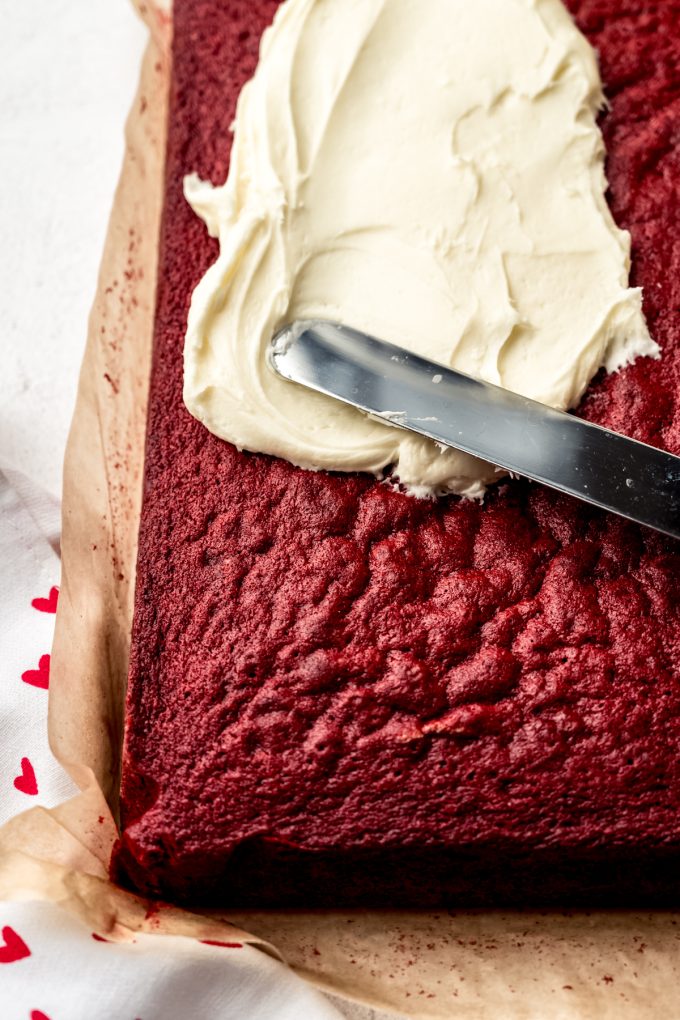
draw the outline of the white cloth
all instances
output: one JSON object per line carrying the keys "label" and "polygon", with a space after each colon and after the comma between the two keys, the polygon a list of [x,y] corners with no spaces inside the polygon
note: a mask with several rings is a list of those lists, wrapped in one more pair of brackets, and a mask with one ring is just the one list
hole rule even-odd
{"label": "white cloth", "polygon": [[0,904],[0,1014],[4,1020],[136,1020],[280,1020],[336,1020],[341,1016],[324,998],[283,966],[252,947],[217,947],[183,937],[139,935],[133,943],[116,944],[95,940],[82,923],[52,904]]}
{"label": "white cloth", "polygon": [[3,581],[0,594],[0,825],[13,815],[38,803],[51,807],[78,791],[49,752],[46,728],[50,654],[56,608],[60,566],[57,554],[37,525],[35,515],[47,520],[51,515],[52,501],[42,497],[22,479],[22,486],[27,495],[23,500],[5,472],[0,471],[0,561]]}

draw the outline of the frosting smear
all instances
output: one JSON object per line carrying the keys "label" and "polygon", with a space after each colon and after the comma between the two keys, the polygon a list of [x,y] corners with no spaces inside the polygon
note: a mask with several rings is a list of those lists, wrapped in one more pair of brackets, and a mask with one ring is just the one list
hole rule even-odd
{"label": "frosting smear", "polygon": [[326,318],[350,325],[470,374],[562,409],[575,406],[598,369],[616,370],[640,355],[658,355],[641,311],[641,292],[628,286],[630,237],[616,226],[605,200],[604,145],[595,119],[603,101],[595,54],[559,0],[286,0],[263,38],[259,67],[239,97],[230,170],[226,184],[217,188],[190,175],[185,182],[185,196],[220,244],[220,255],[193,293],[185,346],[184,400],[189,410],[212,432],[243,449],[274,454],[305,468],[381,473],[390,464],[405,487],[418,494],[455,493],[477,498],[498,474],[492,465],[375,421],[349,407],[278,378],[267,365],[267,350],[276,329],[296,319]]}

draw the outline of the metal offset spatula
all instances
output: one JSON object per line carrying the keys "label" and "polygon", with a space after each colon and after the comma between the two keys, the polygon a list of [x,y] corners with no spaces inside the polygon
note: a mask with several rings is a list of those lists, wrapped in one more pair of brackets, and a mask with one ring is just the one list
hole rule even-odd
{"label": "metal offset spatula", "polygon": [[297,322],[279,332],[272,343],[271,360],[274,370],[282,377],[338,399],[398,427],[405,428],[674,537],[680,537],[680,458],[433,362],[345,326],[317,320]]}

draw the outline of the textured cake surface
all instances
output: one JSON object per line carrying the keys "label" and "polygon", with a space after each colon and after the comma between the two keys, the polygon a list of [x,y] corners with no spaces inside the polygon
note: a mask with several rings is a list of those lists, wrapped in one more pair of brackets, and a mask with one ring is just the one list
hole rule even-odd
{"label": "textured cake surface", "polygon": [[[670,540],[522,481],[502,484],[483,503],[414,500],[367,476],[309,473],[268,457],[241,453],[208,433],[182,406],[182,347],[191,292],[217,251],[182,196],[182,176],[191,170],[219,184],[228,172],[229,125],[240,88],[255,67],[260,35],[278,5],[272,0],[174,0],[174,60],[163,228],[122,787],[122,836],[114,857],[114,874],[144,891],[182,900],[261,905],[504,903],[666,904],[680,899],[680,547]],[[634,240],[631,286],[643,286],[647,321],[664,354],[593,384],[580,411],[589,419],[680,454],[680,198],[680,0],[572,0],[569,6],[600,55],[602,77],[611,108],[603,120],[613,214]]]}

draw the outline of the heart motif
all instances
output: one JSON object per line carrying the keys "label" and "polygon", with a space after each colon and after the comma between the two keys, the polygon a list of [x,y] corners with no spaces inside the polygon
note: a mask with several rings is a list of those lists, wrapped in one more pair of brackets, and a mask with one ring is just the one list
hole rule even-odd
{"label": "heart motif", "polygon": [[31,956],[31,951],[21,937],[9,925],[2,928],[1,935],[4,943],[0,945],[0,963],[11,963]]}
{"label": "heart motif", "polygon": [[22,680],[29,685],[42,689],[48,689],[49,685],[50,655],[46,654],[40,657],[38,669],[34,670],[28,670],[22,673]]}
{"label": "heart motif", "polygon": [[40,1010],[32,1010],[30,1014],[30,1020],[51,1020],[45,1013]]}
{"label": "heart motif", "polygon": [[37,597],[33,599],[31,603],[32,607],[41,612],[53,614],[57,612],[57,605],[59,593],[59,588],[56,586],[52,586],[47,598]]}
{"label": "heart motif", "polygon": [[18,791],[30,796],[37,795],[38,789],[35,772],[31,763],[27,757],[21,758],[21,774],[14,779],[14,786]]}

